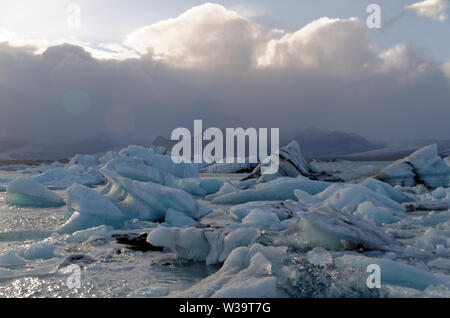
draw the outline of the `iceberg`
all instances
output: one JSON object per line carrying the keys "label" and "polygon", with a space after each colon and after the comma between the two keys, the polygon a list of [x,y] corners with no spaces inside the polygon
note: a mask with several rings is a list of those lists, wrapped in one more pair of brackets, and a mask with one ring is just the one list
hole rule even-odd
{"label": "iceberg", "polygon": [[335,259],[335,264],[340,267],[343,266],[367,268],[368,265],[373,264],[379,265],[381,270],[381,284],[388,284],[412,288],[420,290],[424,290],[431,285],[438,286],[442,285],[450,287],[450,276],[442,274],[435,274],[412,266],[388,259],[374,258],[356,255],[344,255]]}
{"label": "iceberg", "polygon": [[118,156],[105,164],[103,168],[113,171],[119,175],[123,177],[135,180],[147,182],[148,181],[155,182],[160,184],[164,184],[164,175],[157,169],[145,164],[143,160],[121,156]]}
{"label": "iceberg", "polygon": [[235,187],[231,184],[225,181],[218,191],[208,195],[204,198],[207,200],[209,200],[211,201],[217,197],[222,195],[239,191],[239,189]]}
{"label": "iceberg", "polygon": [[64,164],[61,163],[57,161],[56,161],[48,165],[44,163],[43,163],[38,166],[25,168],[22,172],[22,173],[27,174],[39,174],[52,169],[64,167]]}
{"label": "iceberg", "polygon": [[375,225],[365,221],[357,217],[342,214],[336,211],[321,209],[318,211],[305,213],[301,215],[301,220],[303,233],[310,246],[316,241],[318,246],[335,250],[365,248],[386,251],[395,251],[393,252],[403,251],[404,247],[386,234],[379,228]]}
{"label": "iceberg", "polygon": [[86,155],[76,154],[69,162],[68,164],[69,166],[74,165],[79,165],[85,167],[97,167],[98,163],[97,159],[94,156],[90,155]]}
{"label": "iceberg", "polygon": [[223,180],[208,178],[185,178],[176,180],[177,187],[193,195],[197,195],[202,196],[212,194],[218,192],[224,184]]}
{"label": "iceberg", "polygon": [[258,201],[260,202],[250,202],[243,204],[237,205],[230,208],[230,213],[233,218],[238,221],[242,221],[246,217],[254,210],[264,210],[276,215],[279,220],[284,220],[289,218],[293,216],[296,210],[300,210],[300,206],[297,202],[291,201],[287,201],[271,202]]}
{"label": "iceberg", "polygon": [[82,213],[80,214],[95,216],[100,216],[114,220],[118,220],[123,218],[124,216],[118,207],[102,195],[93,189],[79,184],[75,184],[67,189],[67,207],[68,211],[72,212],[76,211]]}
{"label": "iceberg", "polygon": [[384,233],[379,227],[356,216],[345,214],[329,206],[324,206],[313,209],[308,212],[300,212],[298,221],[295,225],[282,232],[270,232],[264,233],[259,241],[279,246],[288,246],[296,250],[305,250],[317,247],[322,247],[326,249],[339,251],[344,250],[352,250],[362,248],[370,250],[374,250],[400,252],[404,252],[404,246]]}
{"label": "iceberg", "polygon": [[438,154],[437,144],[432,144],[413,153],[407,157],[394,162],[381,170],[381,172],[375,177],[378,179],[394,185],[409,186],[414,186],[418,184],[423,184],[429,188],[446,187],[450,187],[450,168],[442,158]]}
{"label": "iceberg", "polygon": [[322,207],[330,207],[342,213],[353,215],[358,215],[368,220],[371,220],[377,223],[393,223],[398,221],[405,216],[405,207],[393,200],[389,197],[380,193],[376,192],[365,186],[361,185],[341,185],[335,184],[319,194],[312,196],[299,190],[295,190],[298,201],[303,203],[311,209],[319,209]]}
{"label": "iceberg", "polygon": [[12,180],[13,179],[7,178],[0,178],[0,192],[2,192],[6,191],[7,186]]}
{"label": "iceberg", "polygon": [[135,145],[131,145],[119,151],[119,155],[126,157],[134,158],[145,159],[155,153],[153,149]]}
{"label": "iceberg", "polygon": [[184,227],[193,225],[197,223],[198,222],[184,214],[179,212],[172,209],[168,209],[166,213],[165,222],[168,226],[175,227]]}
{"label": "iceberg", "polygon": [[15,253],[19,256],[25,259],[31,260],[38,259],[46,259],[54,257],[54,252],[56,248],[55,244],[48,240],[42,241],[24,245],[15,249]]}
{"label": "iceberg", "polygon": [[123,214],[130,218],[135,218],[152,221],[164,220],[168,209],[171,208],[188,216],[194,219],[198,219],[211,212],[207,207],[200,204],[188,193],[179,189],[172,188],[151,182],[142,182],[122,177],[108,169],[102,168],[101,171],[108,180],[108,183],[102,191],[103,195],[119,207]]}
{"label": "iceberg", "polygon": [[98,159],[99,164],[102,165],[106,163],[119,156],[119,154],[117,152],[113,151],[108,151]]}
{"label": "iceberg", "polygon": [[368,178],[361,184],[364,186],[378,193],[382,194],[399,203],[409,202],[414,201],[413,199],[404,193],[394,188],[389,184],[372,178]]}
{"label": "iceberg", "polygon": [[283,225],[276,214],[266,210],[253,209],[242,221],[242,224],[255,227],[262,229],[273,231],[278,231],[286,229],[286,226]]}
{"label": "iceberg", "polygon": [[6,199],[7,204],[11,205],[22,206],[47,207],[54,207],[61,206],[65,204],[63,200],[60,196],[44,187],[39,183],[30,178],[18,178],[10,183],[7,188]]}
{"label": "iceberg", "polygon": [[[299,144],[293,139],[287,146],[283,147],[276,153],[267,158],[260,164],[256,167],[250,175],[243,179],[244,180],[255,178],[258,178],[258,182],[265,182],[281,177],[290,177],[295,178],[299,176],[303,176],[315,180],[320,178],[331,177],[325,173],[317,171],[303,156]],[[278,160],[279,162],[279,167],[278,172],[271,174],[263,174],[264,169],[268,168]]]}
{"label": "iceberg", "polygon": [[180,291],[170,294],[169,297],[209,298],[254,298],[273,297],[277,296],[277,277],[272,274],[273,264],[284,258],[285,249],[281,248],[265,247],[259,244],[254,244],[250,247],[240,247],[233,250],[226,259],[219,271],[214,274],[209,276],[185,291]]}
{"label": "iceberg", "polygon": [[124,216],[118,207],[95,190],[79,184],[74,184],[69,188],[67,190],[67,208],[70,216],[66,222],[57,229],[57,233],[71,233],[93,227],[105,225],[119,226],[122,222]]}
{"label": "iceberg", "polygon": [[24,259],[18,256],[14,250],[10,250],[2,253],[0,253],[0,268],[3,267],[17,267],[21,266],[26,265],[26,263]]}
{"label": "iceberg", "polygon": [[70,169],[61,168],[57,168],[47,171],[40,175],[32,177],[32,179],[47,187],[51,189],[65,189],[76,183],[88,186],[92,186],[97,185],[104,184],[104,177],[100,178],[99,174],[95,174],[95,169],[90,172],[74,164]]}
{"label": "iceberg", "polygon": [[308,260],[311,264],[316,265],[322,267],[333,263],[333,259],[331,254],[325,249],[321,247],[315,247],[306,254]]}
{"label": "iceberg", "polygon": [[205,261],[207,265],[222,263],[234,249],[241,246],[249,246],[253,244],[259,236],[259,232],[253,228],[225,229],[205,229],[193,227],[183,228],[177,228],[160,226],[150,232],[147,239],[150,244],[167,248],[182,258],[199,261]]}
{"label": "iceberg", "polygon": [[295,178],[283,177],[264,183],[258,184],[253,188],[226,194],[219,196],[212,200],[213,203],[218,204],[239,204],[254,201],[262,201],[295,200],[294,190],[300,189],[310,194],[316,194],[322,191],[332,184],[331,183],[320,181],[314,181],[302,176],[299,176]]}
{"label": "iceberg", "polygon": [[146,164],[155,168],[164,173],[170,174],[178,178],[199,178],[198,171],[194,164],[185,162],[175,163],[170,156],[155,154],[147,157],[145,160]]}

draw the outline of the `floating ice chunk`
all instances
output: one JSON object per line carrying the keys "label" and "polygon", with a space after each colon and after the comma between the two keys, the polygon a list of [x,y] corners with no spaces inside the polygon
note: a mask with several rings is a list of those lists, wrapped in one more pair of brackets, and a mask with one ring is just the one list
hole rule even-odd
{"label": "floating ice chunk", "polygon": [[181,179],[177,180],[177,187],[193,195],[203,196],[207,194],[207,191],[203,188],[201,186],[200,179],[196,178],[191,178],[187,179]]}
{"label": "floating ice chunk", "polygon": [[21,257],[31,260],[36,259],[45,259],[54,257],[54,253],[56,246],[51,242],[47,240],[43,241],[29,244],[27,244],[21,247],[15,249],[16,254]]}
{"label": "floating ice chunk", "polygon": [[223,237],[223,250],[218,260],[219,262],[223,262],[234,249],[241,246],[249,246],[253,244],[260,235],[256,229],[252,228],[241,228],[230,232]]}
{"label": "floating ice chunk", "polygon": [[264,247],[259,244],[255,244],[250,247],[240,247],[233,250],[229,255],[220,270],[213,275],[209,276],[187,290],[168,295],[172,297],[189,297],[196,298],[215,297],[238,298],[242,297],[249,298],[273,297],[277,295],[276,285],[277,281],[276,277],[272,275],[273,264],[283,258],[286,249],[269,247]]}
{"label": "floating ice chunk", "polygon": [[155,154],[150,156],[145,159],[146,164],[151,166],[159,170],[164,173],[169,173],[178,178],[199,178],[198,172],[196,168],[193,164],[181,162],[182,163],[175,163],[170,156],[169,156]]}
{"label": "floating ice chunk", "polygon": [[204,230],[192,227],[183,229],[177,228],[158,227],[150,232],[148,235],[147,241],[153,245],[168,248],[182,258],[200,261],[206,260],[210,250],[210,246],[204,235]]}
{"label": "floating ice chunk", "polygon": [[248,225],[250,226],[254,226],[258,228],[263,229],[274,231],[278,231],[286,229],[286,226],[283,225],[276,214],[266,210],[254,209],[242,220],[242,224]]}
{"label": "floating ice chunk", "polygon": [[[259,178],[258,182],[264,182],[272,180],[282,176],[291,177],[304,176],[313,179],[317,179],[322,173],[318,172],[303,156],[298,143],[294,139],[286,146],[282,148],[275,154],[267,158],[259,165],[253,171],[246,179]],[[270,174],[263,174],[264,169],[271,169],[270,166],[279,160],[278,172]]]}
{"label": "floating ice chunk", "polygon": [[282,177],[265,183],[257,184],[254,189],[241,190],[237,192],[222,195],[215,198],[212,202],[218,204],[239,204],[254,201],[261,201],[290,200],[295,200],[294,190],[299,189],[307,192],[311,194],[317,194],[332,184],[320,181],[314,181],[302,176],[298,176],[297,178]]}
{"label": "floating ice chunk", "polygon": [[216,192],[207,196],[205,199],[208,200],[212,200],[219,196],[226,194],[236,192],[240,190],[229,183],[227,182],[220,187],[219,191]]}
{"label": "floating ice chunk", "polygon": [[18,257],[14,250],[9,250],[0,254],[0,267],[16,267],[25,265],[26,263],[22,258]]}
{"label": "floating ice chunk", "polygon": [[223,180],[213,179],[188,178],[187,178],[179,179],[177,182],[178,187],[189,193],[193,195],[199,195],[201,196],[217,192],[225,182]]}
{"label": "floating ice chunk", "polygon": [[431,192],[432,198],[433,198],[437,200],[449,200],[450,202],[450,188],[444,189],[446,188],[440,187]]}
{"label": "floating ice chunk", "polygon": [[233,280],[224,285],[211,296],[214,298],[257,298],[274,296],[276,293],[276,277],[271,276],[260,278],[257,276],[270,275],[271,271],[271,263],[260,253],[256,253],[250,260],[249,266],[243,271],[245,274],[250,276],[250,278],[240,277],[240,280]]}
{"label": "floating ice chunk", "polygon": [[378,224],[382,223],[387,224],[391,224],[399,221],[402,219],[398,216],[395,215],[397,214],[390,209],[383,207],[376,207],[371,201],[366,201],[359,204],[356,210],[353,214],[361,217],[367,220],[370,220]]}
{"label": "floating ice chunk", "polygon": [[99,164],[104,164],[119,156],[119,154],[117,152],[113,151],[108,151],[102,156],[98,159]]}
{"label": "floating ice chunk", "polygon": [[6,191],[7,186],[11,181],[13,179],[7,178],[0,178],[0,192],[2,192]]}
{"label": "floating ice chunk", "polygon": [[169,226],[176,227],[183,227],[190,226],[197,223],[198,222],[184,214],[179,212],[172,209],[168,209],[166,214],[165,221]]}
{"label": "floating ice chunk", "polygon": [[402,205],[386,196],[361,185],[340,185],[336,184],[329,187],[324,191],[314,196],[310,196],[298,190],[294,191],[300,203],[308,205],[310,209],[327,206],[346,214],[353,214],[358,215],[368,220],[371,220],[377,223],[393,223],[398,221],[405,216],[405,209]]}
{"label": "floating ice chunk", "polygon": [[363,186],[357,185],[351,185],[338,190],[334,193],[326,200],[324,202],[343,212],[348,213],[353,213],[358,207],[360,203],[365,202],[371,202],[373,206],[379,207],[383,207],[392,210],[392,213],[401,213],[405,211],[404,207],[402,205],[386,196],[373,191]]}
{"label": "floating ice chunk", "polygon": [[141,182],[124,178],[113,172],[103,168],[102,172],[108,180],[108,183],[102,192],[107,198],[117,205],[128,218],[136,218],[153,221],[165,219],[166,211],[171,208],[184,214],[194,219],[198,219],[210,212],[210,210],[196,201],[190,194],[182,190],[171,188],[151,182]]}
{"label": "floating ice chunk", "polygon": [[412,288],[420,290],[425,290],[428,286],[433,285],[437,286],[442,285],[450,287],[450,276],[439,274],[434,274],[430,272],[405,264],[388,259],[375,258],[371,258],[363,256],[353,255],[343,255],[345,256],[335,258],[335,264],[340,267],[344,266],[366,268],[371,264],[376,264],[380,266],[381,274],[381,285],[388,284]]}
{"label": "floating ice chunk", "polygon": [[48,165],[44,163],[43,163],[38,166],[29,167],[24,169],[22,172],[22,173],[27,174],[39,174],[52,169],[64,167],[64,166],[65,165],[60,162],[56,161]]}
{"label": "floating ice chunk", "polygon": [[11,205],[24,206],[49,207],[56,206],[60,206],[64,205],[64,202],[60,196],[53,192],[45,188],[39,183],[30,178],[18,178],[9,184],[7,189],[6,200],[7,204]]}
{"label": "floating ice chunk", "polygon": [[394,162],[383,169],[377,176],[377,178],[393,185],[413,186],[419,183],[422,183],[431,188],[435,188],[440,186],[449,187],[450,183],[450,167],[438,156],[437,144],[432,144],[417,151],[405,158]]}
{"label": "floating ice chunk", "polygon": [[124,216],[118,207],[113,204],[113,203],[96,191],[83,185],[75,184],[67,189],[67,207],[69,211],[76,211],[81,214],[95,216],[99,216],[107,218],[107,219],[116,220],[122,219]]}
{"label": "floating ice chunk", "polygon": [[64,189],[70,187],[72,184],[76,183],[88,186],[98,185],[104,183],[104,178],[100,179],[96,176],[86,171],[82,171],[76,166],[72,166],[70,170],[62,168],[58,168],[47,171],[40,175],[32,177],[32,179],[49,188],[54,189]]}
{"label": "floating ice chunk", "polygon": [[325,249],[321,247],[315,247],[315,248],[311,250],[306,254],[309,262],[314,265],[319,265],[317,266],[323,267],[329,264],[333,264],[333,259],[330,253]]}
{"label": "floating ice chunk", "polygon": [[79,165],[85,167],[97,167],[98,163],[97,159],[94,156],[90,155],[86,155],[76,154],[69,162],[68,166],[73,165]]}
{"label": "floating ice chunk", "polygon": [[242,246],[248,246],[253,244],[259,236],[259,232],[255,228],[223,229],[218,230],[206,229],[201,229],[193,227],[185,228],[169,228],[160,226],[150,232],[147,239],[149,243],[153,245],[167,248],[174,252],[182,258],[200,261],[206,261],[207,264],[215,264],[223,262],[228,256],[231,251],[237,247]]}
{"label": "floating ice chunk", "polygon": [[[82,214],[76,211],[72,213],[68,220],[62,225],[56,229],[56,232],[61,234],[72,233],[82,230],[94,227],[98,227],[105,224],[111,222],[103,216],[99,216],[87,214]],[[114,223],[118,223],[115,220]]]}
{"label": "floating ice chunk", "polygon": [[114,228],[110,226],[105,225],[101,225],[101,226],[94,227],[74,232],[72,235],[68,236],[66,240],[67,242],[82,243],[88,240],[92,237],[96,237],[109,238],[114,230]]}
{"label": "floating ice chunk", "polygon": [[155,153],[153,149],[150,148],[146,148],[142,146],[131,145],[119,151],[119,155],[121,155],[127,157],[145,159]]}
{"label": "floating ice chunk", "polygon": [[361,247],[386,251],[403,251],[403,246],[388,236],[380,229],[375,225],[367,222],[359,218],[331,211],[324,208],[314,212],[302,214],[303,229],[306,241],[309,241],[309,247],[316,242],[315,246],[321,246],[325,248],[336,249],[353,249]]}
{"label": "floating ice chunk", "polygon": [[268,202],[260,201],[258,202],[250,202],[243,204],[234,206],[230,209],[230,213],[232,217],[238,221],[242,221],[249,213],[256,209],[259,210],[264,210],[274,214],[278,217],[278,220],[284,220],[288,218],[293,216],[295,210],[299,210],[299,206],[296,202],[292,201]]}
{"label": "floating ice chunk", "polygon": [[423,235],[416,238],[414,245],[414,249],[425,251],[429,253],[434,253],[438,254],[438,245],[439,247],[439,252],[444,254],[447,247],[450,247],[447,242],[447,237],[448,233],[430,227],[425,231]]}
{"label": "floating ice chunk", "polygon": [[200,178],[200,186],[204,189],[205,189],[207,194],[210,194],[217,193],[225,183],[224,180],[217,179],[211,178]]}
{"label": "floating ice chunk", "polygon": [[399,203],[408,202],[410,202],[414,200],[407,195],[402,192],[395,189],[390,185],[386,183],[372,178],[368,178],[361,184],[364,186],[378,193],[382,194]]}
{"label": "floating ice chunk", "polygon": [[322,247],[329,250],[339,250],[363,248],[386,251],[403,252],[404,248],[401,244],[388,236],[377,226],[362,219],[348,214],[344,214],[328,206],[322,206],[310,212],[299,213],[299,219],[296,225],[282,232],[271,232],[262,234],[261,241],[267,241],[267,244],[290,246],[295,249],[305,250],[316,247]]}
{"label": "floating ice chunk", "polygon": [[160,184],[164,184],[164,177],[162,173],[157,169],[153,167],[146,165],[142,160],[134,158],[130,158],[122,156],[118,156],[105,164],[104,168],[113,171],[119,175],[128,178],[135,180],[142,181],[150,181],[155,182]]}

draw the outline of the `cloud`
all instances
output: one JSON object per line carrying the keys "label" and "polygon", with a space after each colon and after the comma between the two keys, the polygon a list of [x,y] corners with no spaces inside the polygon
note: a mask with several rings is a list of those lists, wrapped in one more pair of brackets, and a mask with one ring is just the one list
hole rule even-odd
{"label": "cloud", "polygon": [[191,9],[178,17],[144,27],[130,34],[124,44],[103,44],[96,47],[99,55],[109,52],[109,56],[98,57],[87,43],[51,45],[40,54],[27,47],[12,46],[9,41],[0,44],[0,140],[25,140],[31,144],[72,142],[99,136],[109,136],[121,143],[149,143],[159,134],[169,135],[176,127],[191,127],[194,119],[204,119],[204,126],[227,127],[280,127],[283,140],[298,130],[312,126],[324,129],[352,131],[374,139],[448,138],[450,131],[448,123],[450,91],[449,67],[428,62],[404,46],[399,45],[382,52],[376,50],[367,35],[367,30],[358,19],[319,19],[294,32],[268,30],[224,7],[209,4]]}
{"label": "cloud", "polygon": [[150,25],[129,34],[125,42],[125,46],[130,47],[143,54],[151,53],[155,59],[165,60],[174,65],[187,68],[223,66],[249,67],[258,51],[264,43],[264,32],[263,28],[233,11],[216,4],[208,3],[191,9],[176,18]]}
{"label": "cloud", "polygon": [[261,17],[267,15],[267,11],[263,8],[258,6],[252,5],[237,5],[232,7],[229,9],[236,12],[240,15],[247,18],[256,18]]}
{"label": "cloud", "polygon": [[406,7],[405,6],[405,10],[414,11],[417,16],[421,17],[430,18],[435,20],[442,21],[446,20],[447,16],[446,11],[449,6],[449,0],[426,0],[424,1],[415,3]]}

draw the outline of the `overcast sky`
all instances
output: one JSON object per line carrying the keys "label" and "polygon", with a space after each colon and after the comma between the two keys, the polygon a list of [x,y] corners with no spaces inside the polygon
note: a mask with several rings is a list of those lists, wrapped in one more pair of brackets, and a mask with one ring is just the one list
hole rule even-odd
{"label": "overcast sky", "polygon": [[[74,141],[104,135],[126,142],[149,142],[159,134],[169,135],[173,128],[184,126],[192,129],[193,119],[203,119],[205,126],[228,127],[280,127],[281,134],[313,126],[324,129],[354,132],[375,140],[439,138],[450,139],[450,39],[449,6],[447,0],[405,1],[377,1],[381,8],[382,29],[372,30],[366,27],[366,6],[375,1],[327,0],[306,1],[288,0],[282,2],[268,1],[219,1],[214,4],[191,0],[147,1],[89,0],[69,1],[60,0],[28,1],[0,1],[0,140],[25,140],[31,143]],[[80,20],[76,18],[75,8],[80,8]]]}

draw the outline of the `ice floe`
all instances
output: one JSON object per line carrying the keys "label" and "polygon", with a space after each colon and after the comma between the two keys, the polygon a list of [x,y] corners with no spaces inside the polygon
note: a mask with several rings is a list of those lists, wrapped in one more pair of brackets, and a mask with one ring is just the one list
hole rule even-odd
{"label": "ice floe", "polygon": [[[264,182],[272,180],[282,176],[294,178],[298,176],[304,176],[313,179],[318,179],[320,176],[325,177],[329,177],[326,173],[320,172],[315,169],[303,156],[298,143],[294,139],[286,146],[281,148],[274,154],[267,158],[253,170],[253,172],[245,179],[258,178],[258,182]],[[278,161],[278,171],[275,173],[270,173],[264,174],[265,169],[269,169],[270,165],[275,165]]]}
{"label": "ice floe", "polygon": [[77,154],[70,160],[68,164],[69,166],[74,165],[79,165],[85,167],[97,167],[98,163],[97,158],[91,155],[85,155]]}
{"label": "ice floe", "polygon": [[136,218],[153,221],[164,220],[167,210],[171,208],[184,214],[192,218],[197,219],[211,212],[207,207],[200,204],[188,193],[182,190],[168,187],[152,182],[142,182],[122,177],[115,173],[107,169],[100,170],[108,180],[108,183],[102,191],[103,195],[117,205],[124,214],[129,218]]}
{"label": "ice floe", "polygon": [[174,252],[182,258],[200,261],[204,261],[208,264],[215,264],[223,262],[234,249],[241,246],[249,246],[253,244],[259,236],[259,231],[254,228],[222,229],[205,229],[193,227],[183,228],[176,228],[160,226],[149,233],[148,240],[152,245],[165,247]]}
{"label": "ice floe", "polygon": [[377,176],[377,178],[393,185],[413,186],[419,183],[422,183],[431,188],[444,187],[449,187],[450,183],[450,168],[442,158],[438,156],[437,144],[432,144],[413,153],[407,157],[394,162],[383,169]]}
{"label": "ice floe", "polygon": [[92,186],[102,184],[106,181],[104,178],[96,173],[96,169],[87,170],[77,165],[74,165],[68,169],[62,168],[56,168],[45,172],[40,175],[31,178],[45,186],[51,189],[65,189],[76,183],[88,186]]}
{"label": "ice floe", "polygon": [[60,196],[53,192],[47,189],[39,183],[34,180],[30,178],[18,178],[13,181],[8,185],[7,190],[6,197],[6,201],[9,205],[24,206],[45,207],[60,206],[65,204],[63,200]]}
{"label": "ice floe", "polygon": [[320,181],[314,181],[302,176],[299,176],[295,178],[283,177],[264,183],[257,184],[252,188],[225,194],[217,197],[212,200],[213,203],[220,204],[239,204],[254,201],[267,201],[295,199],[294,190],[300,189],[310,194],[316,194],[322,191],[326,188],[331,185],[331,183]]}
{"label": "ice floe", "polygon": [[182,297],[203,298],[207,297],[228,298],[250,298],[273,297],[277,296],[277,278],[272,273],[272,263],[280,259],[286,250],[282,248],[265,247],[258,244],[255,244],[250,247],[240,247],[233,250],[229,255],[219,271],[196,284],[188,290],[170,294],[171,297]]}
{"label": "ice floe", "polygon": [[345,266],[367,268],[368,265],[373,264],[380,266],[381,274],[381,284],[389,284],[423,290],[431,285],[438,286],[443,285],[450,288],[450,276],[442,274],[435,274],[416,267],[388,259],[368,257],[357,255],[343,255],[345,256],[335,258],[334,262],[338,266]]}

